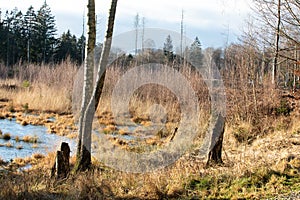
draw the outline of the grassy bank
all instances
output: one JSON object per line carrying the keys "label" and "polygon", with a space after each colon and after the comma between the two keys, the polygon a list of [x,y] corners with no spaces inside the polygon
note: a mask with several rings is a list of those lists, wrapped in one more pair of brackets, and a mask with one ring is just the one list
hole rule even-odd
{"label": "grassy bank", "polygon": [[[229,137],[228,131],[224,143],[224,165],[205,168],[205,162],[192,154],[186,155],[174,164],[164,169],[145,174],[134,174],[116,171],[103,166],[95,160],[93,160],[93,170],[83,173],[72,175],[66,180],[56,181],[50,178],[50,172],[54,159],[54,153],[45,158],[41,158],[34,166],[31,170],[22,172],[4,171],[0,171],[0,178],[1,184],[5,187],[1,190],[0,197],[6,199],[28,198],[35,199],[192,199],[212,199],[219,198],[239,199],[243,198],[250,199],[261,199],[289,193],[300,190],[300,167],[299,146],[295,145],[295,142],[299,141],[300,137],[299,133],[284,133],[278,132],[257,140],[251,145],[236,145],[235,138]],[[74,163],[74,157],[71,162]]]}

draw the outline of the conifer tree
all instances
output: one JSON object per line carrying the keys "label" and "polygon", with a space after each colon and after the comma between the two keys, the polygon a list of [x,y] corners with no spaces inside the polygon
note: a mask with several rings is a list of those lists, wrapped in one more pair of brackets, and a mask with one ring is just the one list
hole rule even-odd
{"label": "conifer tree", "polygon": [[168,35],[165,41],[163,49],[164,53],[164,54],[167,58],[168,62],[174,61],[173,60],[174,57],[173,52],[173,44],[172,39],[170,35]]}
{"label": "conifer tree", "polygon": [[51,13],[51,9],[50,8],[45,1],[41,8],[38,10],[35,30],[37,31],[36,40],[37,48],[41,50],[39,54],[38,55],[38,62],[42,62],[47,63],[52,60],[52,56],[54,51],[54,46],[56,39],[55,40],[56,30],[55,21],[54,17]]}
{"label": "conifer tree", "polygon": [[189,55],[190,61],[191,59],[192,64],[197,65],[197,67],[202,66],[203,62],[203,57],[201,43],[198,37],[196,37],[194,41],[191,45]]}

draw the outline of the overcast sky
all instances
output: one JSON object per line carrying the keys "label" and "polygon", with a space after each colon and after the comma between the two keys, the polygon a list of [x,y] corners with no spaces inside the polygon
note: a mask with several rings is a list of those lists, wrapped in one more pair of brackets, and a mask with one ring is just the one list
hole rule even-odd
{"label": "overcast sky", "polygon": [[[225,46],[227,39],[230,43],[236,41],[242,30],[246,20],[250,12],[250,4],[251,0],[174,0],[119,0],[117,10],[115,29],[115,34],[119,34],[124,32],[133,30],[134,26],[134,17],[138,12],[141,18],[145,16],[145,24],[146,28],[159,28],[168,29],[173,31],[180,32],[181,11],[184,10],[184,24],[186,36],[193,39],[198,36],[203,46],[206,47],[212,46],[217,47]],[[82,32],[83,16],[86,16],[86,1],[78,0],[47,0],[47,4],[50,6],[52,13],[55,17],[59,35],[66,30],[70,29],[73,34],[80,36]],[[16,7],[24,13],[25,13],[31,4],[37,11],[45,0],[2,0],[0,5],[3,16],[5,10],[11,10]],[[96,0],[96,11],[98,18],[97,32],[99,41],[103,38],[106,25],[106,18],[110,4],[110,0]]]}

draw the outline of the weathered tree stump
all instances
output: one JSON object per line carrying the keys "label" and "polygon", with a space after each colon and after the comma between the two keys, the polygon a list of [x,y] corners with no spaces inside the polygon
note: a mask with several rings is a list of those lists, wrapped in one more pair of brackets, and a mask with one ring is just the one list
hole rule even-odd
{"label": "weathered tree stump", "polygon": [[51,170],[51,177],[55,177],[58,179],[62,179],[67,177],[70,171],[69,159],[70,157],[70,148],[67,142],[62,142],[60,151],[57,151],[55,162]]}
{"label": "weathered tree stump", "polygon": [[208,159],[206,164],[207,168],[210,164],[221,164],[223,163],[222,158],[222,150],[223,138],[225,127],[225,117],[221,116],[223,115],[218,115],[215,120],[217,120],[212,124],[214,125],[212,130],[211,131],[212,136],[211,140],[211,144],[210,149],[208,153]]}

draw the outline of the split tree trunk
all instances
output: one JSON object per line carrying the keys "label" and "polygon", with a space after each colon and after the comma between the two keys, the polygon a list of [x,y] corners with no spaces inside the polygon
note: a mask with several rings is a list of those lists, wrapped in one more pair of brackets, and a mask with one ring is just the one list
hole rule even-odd
{"label": "split tree trunk", "polygon": [[92,125],[95,112],[98,106],[104,84],[106,69],[108,63],[108,59],[111,47],[113,31],[116,11],[117,4],[118,0],[112,0],[110,9],[109,14],[108,25],[105,40],[102,51],[100,59],[97,77],[96,84],[94,88],[93,92],[85,111],[83,114],[82,127],[82,137],[81,148],[79,154],[77,155],[77,159],[75,167],[75,171],[83,171],[90,168],[91,162],[91,143]]}
{"label": "split tree trunk", "polygon": [[93,0],[89,0],[88,3],[88,41],[86,47],[86,53],[85,57],[86,59],[84,65],[84,81],[83,92],[82,103],[80,112],[79,125],[79,133],[78,137],[77,154],[75,155],[79,156],[81,151],[83,123],[83,116],[90,99],[91,99],[92,94],[94,85],[93,81],[94,77],[94,52],[96,40],[96,32],[95,1]]}

